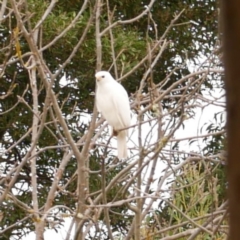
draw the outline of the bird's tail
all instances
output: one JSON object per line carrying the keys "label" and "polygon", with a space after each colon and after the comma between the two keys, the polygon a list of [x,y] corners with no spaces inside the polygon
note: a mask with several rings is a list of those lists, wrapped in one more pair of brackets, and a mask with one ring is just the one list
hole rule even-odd
{"label": "bird's tail", "polygon": [[126,158],[128,157],[127,150],[127,131],[125,130],[121,131],[120,131],[117,136],[117,141],[118,157],[119,159]]}

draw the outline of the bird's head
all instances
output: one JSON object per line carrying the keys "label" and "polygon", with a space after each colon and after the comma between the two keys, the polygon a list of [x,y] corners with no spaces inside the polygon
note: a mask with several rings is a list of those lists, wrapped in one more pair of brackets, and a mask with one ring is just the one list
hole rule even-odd
{"label": "bird's head", "polygon": [[107,80],[111,80],[112,78],[111,74],[109,72],[105,71],[100,71],[95,74],[95,75],[97,82],[106,81]]}

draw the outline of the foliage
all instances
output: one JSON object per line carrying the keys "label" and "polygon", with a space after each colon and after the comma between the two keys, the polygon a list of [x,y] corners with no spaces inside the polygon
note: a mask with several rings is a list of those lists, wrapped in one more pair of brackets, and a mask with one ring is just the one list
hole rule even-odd
{"label": "foliage", "polygon": [[[220,104],[220,96],[214,99],[205,96],[206,91],[212,92],[216,85],[221,89],[222,69],[216,51],[218,47],[217,34],[218,14],[215,0],[203,1],[164,1],[90,1],[44,1],[25,0],[19,2],[11,0],[2,2],[0,14],[2,14],[0,30],[0,86],[2,90],[0,97],[0,166],[1,176],[0,181],[1,203],[0,210],[3,215],[0,225],[1,235],[0,239],[21,239],[30,231],[35,231],[40,240],[44,229],[53,227],[57,231],[63,224],[62,215],[72,216],[76,225],[91,229],[84,237],[91,239],[91,231],[110,240],[112,235],[122,235],[139,239],[141,233],[133,229],[135,225],[140,225],[147,215],[151,217],[154,202],[159,202],[159,193],[174,174],[174,182],[168,191],[171,196],[168,201],[179,208],[184,205],[181,210],[191,218],[212,213],[224,202],[225,177],[218,153],[224,149],[224,119],[219,123],[206,124],[206,130],[209,135],[200,137],[203,141],[201,153],[196,153],[199,159],[206,159],[206,163],[198,160],[196,166],[188,161],[189,151],[185,150],[184,155],[179,147],[180,140],[174,140],[175,132],[200,109]],[[94,74],[100,67],[107,70],[120,80],[129,93],[134,122],[130,130],[130,156],[128,160],[118,162],[114,156],[114,140],[108,141],[109,134],[102,120],[96,117],[93,93],[95,89]],[[158,220],[165,227],[187,219],[181,214],[173,211],[166,202],[155,213],[163,220]],[[214,190],[215,198],[208,196],[202,204],[196,197],[200,190],[204,196]],[[158,170],[160,159],[168,171],[159,174]],[[204,180],[203,176],[209,171],[211,181]],[[202,64],[197,63],[203,54],[207,58]],[[190,62],[198,69],[193,73],[189,67]],[[157,229],[156,223],[150,220],[151,229]],[[177,194],[173,194],[176,187],[182,189]],[[213,185],[213,181],[220,184],[220,188]],[[188,224],[180,232],[189,229]],[[190,143],[196,140],[197,138],[188,139]],[[187,206],[195,200],[195,205]],[[204,189],[198,187],[203,183]],[[81,214],[85,217],[75,217]]]}

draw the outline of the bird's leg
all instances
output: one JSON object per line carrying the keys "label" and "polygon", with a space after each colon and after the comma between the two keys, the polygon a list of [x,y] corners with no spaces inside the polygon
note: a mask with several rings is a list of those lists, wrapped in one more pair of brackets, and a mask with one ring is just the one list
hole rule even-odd
{"label": "bird's leg", "polygon": [[112,129],[112,137],[115,136],[119,135],[118,134],[118,131],[114,129]]}

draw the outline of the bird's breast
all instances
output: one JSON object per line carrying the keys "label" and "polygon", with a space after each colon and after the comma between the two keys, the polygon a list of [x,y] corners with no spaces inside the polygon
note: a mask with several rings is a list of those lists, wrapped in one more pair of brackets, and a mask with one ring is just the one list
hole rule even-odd
{"label": "bird's breast", "polygon": [[117,128],[118,125],[119,127],[119,122],[117,116],[118,113],[117,113],[113,102],[111,98],[112,97],[110,97],[106,95],[102,95],[97,97],[97,105],[98,109],[102,114],[103,116],[112,127]]}
{"label": "bird's breast", "polygon": [[121,129],[125,127],[122,121],[121,122],[121,117],[119,116],[119,112],[114,103],[114,98],[116,97],[113,92],[105,92],[107,91],[102,92],[99,90],[96,95],[96,101],[98,110],[99,110],[108,123],[110,125],[116,130]]}

